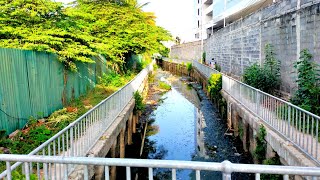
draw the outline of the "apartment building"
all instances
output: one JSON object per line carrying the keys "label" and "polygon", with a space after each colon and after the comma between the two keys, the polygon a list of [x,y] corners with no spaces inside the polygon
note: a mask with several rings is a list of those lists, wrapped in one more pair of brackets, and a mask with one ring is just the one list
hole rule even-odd
{"label": "apartment building", "polygon": [[212,33],[225,26],[251,13],[269,5],[276,0],[195,0],[196,23],[195,32],[195,40],[203,39],[201,38],[206,39],[211,36]]}

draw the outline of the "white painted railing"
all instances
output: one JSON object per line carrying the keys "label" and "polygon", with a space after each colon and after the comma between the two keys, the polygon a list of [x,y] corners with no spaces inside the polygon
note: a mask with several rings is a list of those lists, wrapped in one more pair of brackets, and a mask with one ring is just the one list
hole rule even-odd
{"label": "white painted railing", "polygon": [[[275,131],[279,133],[293,144],[300,150],[313,160],[320,165],[320,147],[319,142],[320,138],[319,133],[319,125],[320,117],[288,102],[259,90],[248,85],[223,74],[222,75],[222,89],[240,103],[270,126]],[[194,60],[193,65],[208,78],[211,74],[220,73],[215,70]]]}
{"label": "white painted railing", "polygon": [[[132,80],[123,87],[114,93],[94,107],[48,140],[38,147],[32,151],[29,155],[59,156],[69,156],[73,157],[78,156],[85,156],[87,152],[91,149],[105,131],[112,123],[114,120],[130,101],[133,97],[133,93],[139,89],[143,82],[148,76],[148,74],[153,68],[153,62],[144,69]],[[17,163],[11,166],[11,170],[15,169],[22,164],[21,163]],[[4,177],[7,172],[5,171],[0,174],[0,179]],[[50,166],[46,168],[51,169]]]}
{"label": "white painted railing", "polygon": [[[11,155],[6,155],[2,154],[0,157],[0,161],[7,163],[7,174],[6,179],[11,180],[12,178],[10,167],[10,163],[18,161],[24,163],[25,178],[29,180],[31,176],[35,176],[39,179],[53,179],[51,177],[55,177],[55,179],[68,179],[68,174],[70,173],[66,168],[62,169],[58,167],[74,165],[83,165],[84,167],[82,172],[84,176],[83,180],[89,180],[89,170],[88,166],[104,166],[105,174],[105,179],[109,180],[109,168],[112,166],[117,166],[126,167],[126,179],[131,180],[131,167],[139,167],[148,168],[148,174],[149,180],[152,180],[154,175],[153,168],[161,168],[170,169],[172,178],[174,180],[176,179],[176,171],[183,169],[187,169],[194,170],[196,175],[196,180],[201,180],[201,171],[215,171],[222,172],[222,180],[231,180],[233,172],[247,173],[251,173],[255,174],[255,179],[259,180],[261,174],[278,174],[283,175],[283,180],[289,180],[289,175],[300,175],[306,177],[313,177],[315,180],[317,176],[320,177],[320,167],[308,167],[286,166],[263,165],[249,164],[234,164],[228,161],[223,161],[222,163],[210,162],[183,161],[173,160],[162,160],[140,159],[128,159],[106,158],[73,157],[55,157],[45,156]],[[38,166],[48,167],[50,165],[55,168],[51,171],[51,176],[49,177],[49,172],[45,169],[29,169],[32,163]]]}

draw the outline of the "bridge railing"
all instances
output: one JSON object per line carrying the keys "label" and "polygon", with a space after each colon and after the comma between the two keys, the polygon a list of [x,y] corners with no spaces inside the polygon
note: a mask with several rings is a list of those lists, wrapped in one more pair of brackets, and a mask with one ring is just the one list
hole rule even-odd
{"label": "bridge railing", "polygon": [[[144,69],[133,79],[123,87],[98,104],[62,130],[38,147],[28,154],[31,155],[56,156],[85,156],[88,152],[94,145],[99,139],[106,129],[111,125],[114,120],[130,101],[133,97],[133,93],[138,90],[149,73],[153,67],[152,63]],[[16,163],[10,167],[12,171],[21,165],[21,163]],[[5,171],[0,174],[0,180],[6,175],[7,171]],[[32,168],[32,164],[30,164],[30,168]],[[44,167],[46,168],[51,169],[50,167]]]}
{"label": "bridge railing", "polygon": [[213,69],[210,67],[200,63],[201,62],[195,61],[194,62],[193,60],[192,65],[195,67],[205,76],[208,78],[210,78],[211,74],[220,74],[222,73],[218,71],[214,69]]}
{"label": "bridge railing", "polygon": [[24,163],[25,173],[25,179],[29,179],[36,176],[39,179],[49,179],[49,173],[46,168],[42,170],[36,169],[29,169],[31,163],[33,163],[39,166],[48,167],[48,166],[55,167],[51,173],[51,177],[55,177],[52,179],[68,179],[69,169],[61,169],[60,166],[81,165],[84,167],[82,171],[83,177],[82,179],[87,180],[89,179],[89,169],[93,166],[103,166],[105,171],[105,179],[110,179],[109,174],[111,166],[117,166],[126,167],[126,179],[130,180],[132,176],[131,171],[132,167],[148,168],[148,174],[149,180],[152,180],[154,175],[154,170],[160,168],[170,169],[172,179],[175,180],[176,178],[177,171],[183,169],[187,169],[195,171],[196,180],[201,180],[201,172],[206,171],[211,171],[222,172],[222,180],[231,180],[233,172],[246,173],[251,173],[255,174],[255,179],[259,180],[261,174],[278,174],[283,175],[283,180],[289,180],[289,175],[298,175],[306,177],[313,177],[320,176],[320,167],[308,167],[286,166],[263,165],[249,164],[234,164],[228,161],[225,161],[221,163],[211,162],[182,161],[172,160],[162,160],[140,159],[130,159],[108,158],[71,157],[30,156],[26,155],[8,155],[0,154],[0,161],[5,162],[7,166],[7,174],[6,178],[9,180],[13,179],[10,168],[10,163],[18,161]]}
{"label": "bridge railing", "polygon": [[[223,74],[222,81],[222,89],[244,106],[250,111],[261,119],[277,132],[293,144],[310,158],[320,165],[320,132],[319,125],[320,117],[286,101],[261,91],[248,85]],[[194,66],[207,77],[214,73],[220,73],[215,70],[196,61],[193,62]]]}

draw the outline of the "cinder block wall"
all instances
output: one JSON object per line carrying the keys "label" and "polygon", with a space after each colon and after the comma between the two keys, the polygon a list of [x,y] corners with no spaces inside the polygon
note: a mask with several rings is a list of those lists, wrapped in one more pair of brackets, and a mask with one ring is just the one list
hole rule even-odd
{"label": "cinder block wall", "polygon": [[[265,8],[257,11],[228,25],[224,28],[216,32],[204,42],[204,51],[206,51],[206,60],[212,59],[222,66],[222,71],[231,75],[240,77],[246,68],[254,63],[263,64],[264,60],[264,50],[265,44],[269,43],[273,45],[278,58],[281,62],[281,74],[282,82],[280,90],[285,93],[293,94],[296,87],[296,72],[293,67],[300,55],[300,51],[306,48],[313,54],[315,63],[320,64],[320,0],[280,0]],[[175,55],[180,58],[184,59],[197,59],[201,58],[201,41],[190,43],[172,47],[171,55]]]}

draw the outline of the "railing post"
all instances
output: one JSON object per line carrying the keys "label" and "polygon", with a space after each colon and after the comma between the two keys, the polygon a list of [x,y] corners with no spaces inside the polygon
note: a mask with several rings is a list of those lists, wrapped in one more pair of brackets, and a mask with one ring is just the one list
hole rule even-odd
{"label": "railing post", "polygon": [[291,119],[291,106],[288,106],[288,134],[287,135],[289,138],[290,140],[290,131],[291,127],[290,129]]}
{"label": "railing post", "polygon": [[225,180],[231,180],[232,167],[232,163],[229,161],[226,160],[222,162],[222,172],[223,170],[222,179]]}
{"label": "railing post", "polygon": [[73,133],[74,129],[74,127],[73,125],[70,129],[70,145],[71,151],[70,149],[71,153],[70,151],[71,156],[74,156],[74,131]]}

